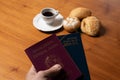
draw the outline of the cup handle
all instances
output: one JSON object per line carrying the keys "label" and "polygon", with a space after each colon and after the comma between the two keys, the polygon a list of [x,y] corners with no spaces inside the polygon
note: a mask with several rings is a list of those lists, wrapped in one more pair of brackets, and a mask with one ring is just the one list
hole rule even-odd
{"label": "cup handle", "polygon": [[58,12],[60,11],[56,10],[56,16],[60,13]]}

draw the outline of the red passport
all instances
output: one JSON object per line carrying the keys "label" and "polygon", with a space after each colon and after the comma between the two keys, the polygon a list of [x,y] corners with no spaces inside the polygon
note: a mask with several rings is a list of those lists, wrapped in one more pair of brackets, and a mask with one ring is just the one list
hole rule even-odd
{"label": "red passport", "polygon": [[75,80],[81,77],[82,73],[81,75],[81,72],[74,62],[71,57],[65,49],[62,44],[59,40],[55,34],[52,35],[37,43],[26,49],[25,51],[28,56],[33,64],[37,71],[44,70],[49,68],[55,64],[60,64],[63,68],[60,73],[57,77],[52,79],[53,80]]}

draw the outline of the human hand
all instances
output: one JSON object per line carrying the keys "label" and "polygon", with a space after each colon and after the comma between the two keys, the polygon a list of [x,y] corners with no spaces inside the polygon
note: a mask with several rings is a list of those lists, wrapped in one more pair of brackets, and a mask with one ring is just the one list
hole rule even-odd
{"label": "human hand", "polygon": [[45,80],[49,79],[49,78],[54,76],[58,74],[62,68],[59,64],[57,64],[48,69],[43,71],[36,72],[35,68],[34,67],[33,65],[27,74],[26,79],[27,80]]}

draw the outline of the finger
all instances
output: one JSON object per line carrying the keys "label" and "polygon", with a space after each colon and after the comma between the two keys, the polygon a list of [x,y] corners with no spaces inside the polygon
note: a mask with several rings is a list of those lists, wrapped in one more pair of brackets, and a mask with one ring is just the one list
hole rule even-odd
{"label": "finger", "polygon": [[34,74],[38,73],[37,72],[34,66],[32,65],[29,71],[29,73],[34,75]]}
{"label": "finger", "polygon": [[31,80],[35,75],[37,73],[33,65],[32,66],[28,72],[26,76],[26,80]]}
{"label": "finger", "polygon": [[62,66],[58,64],[57,64],[53,66],[47,70],[43,71],[45,77],[52,77],[58,74],[62,68]]}

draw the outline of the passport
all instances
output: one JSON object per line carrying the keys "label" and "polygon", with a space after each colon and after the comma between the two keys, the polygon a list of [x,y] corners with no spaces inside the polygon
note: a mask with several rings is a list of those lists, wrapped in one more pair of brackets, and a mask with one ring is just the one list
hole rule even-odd
{"label": "passport", "polygon": [[49,80],[76,80],[82,76],[82,74],[78,67],[77,66],[74,62],[73,60],[64,47],[58,38],[55,34],[54,34],[50,36],[31,46],[29,48],[25,49],[25,51],[27,55],[31,61],[37,71],[37,72],[41,70],[45,70],[49,68],[55,64],[60,64],[62,66],[62,70],[61,71],[59,75],[58,73],[58,76],[51,79]]}
{"label": "passport", "polygon": [[83,47],[81,39],[80,33],[70,33],[72,34],[58,36],[59,40],[61,41],[65,48],[68,52],[69,54],[72,58],[78,67],[81,71],[83,75],[82,74],[82,79],[79,80],[90,80],[90,76],[87,64],[86,57],[85,56]]}

